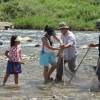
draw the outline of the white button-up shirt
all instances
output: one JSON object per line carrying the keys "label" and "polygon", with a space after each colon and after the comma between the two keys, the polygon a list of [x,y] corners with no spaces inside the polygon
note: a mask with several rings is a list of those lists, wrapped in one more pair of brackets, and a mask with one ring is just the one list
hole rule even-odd
{"label": "white button-up shirt", "polygon": [[76,44],[76,40],[74,34],[68,30],[66,34],[65,35],[61,34],[61,39],[65,45],[70,44],[71,46],[65,49],[64,50],[64,58],[65,60],[69,60],[76,56],[77,54]]}

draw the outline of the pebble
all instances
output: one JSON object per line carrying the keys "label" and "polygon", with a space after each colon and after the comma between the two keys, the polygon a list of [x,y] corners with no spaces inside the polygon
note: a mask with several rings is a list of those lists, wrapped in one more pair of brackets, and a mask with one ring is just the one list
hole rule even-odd
{"label": "pebble", "polygon": [[[29,59],[37,59],[40,58],[36,55],[28,55],[28,56],[24,54],[22,56],[23,59],[31,60]],[[5,60],[5,61],[9,59],[4,55],[0,55],[0,60]]]}

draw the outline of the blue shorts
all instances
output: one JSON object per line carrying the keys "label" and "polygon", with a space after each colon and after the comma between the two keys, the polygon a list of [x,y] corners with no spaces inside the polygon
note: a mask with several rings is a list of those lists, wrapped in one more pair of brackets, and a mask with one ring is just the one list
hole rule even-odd
{"label": "blue shorts", "polygon": [[43,66],[49,66],[49,62],[50,63],[56,62],[56,59],[53,52],[47,53],[49,52],[42,52],[41,50],[40,55],[40,65]]}
{"label": "blue shorts", "polygon": [[9,73],[13,74],[17,74],[22,72],[20,63],[18,62],[12,62],[8,61],[7,66],[7,68],[6,72]]}

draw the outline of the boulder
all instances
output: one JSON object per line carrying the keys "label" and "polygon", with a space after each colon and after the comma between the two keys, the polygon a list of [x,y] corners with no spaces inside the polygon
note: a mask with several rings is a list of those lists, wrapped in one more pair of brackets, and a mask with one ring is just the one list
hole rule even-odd
{"label": "boulder", "polygon": [[22,42],[32,42],[32,39],[29,37],[24,37],[22,40]]}
{"label": "boulder", "polygon": [[96,22],[96,26],[95,27],[96,29],[100,29],[100,20],[99,18]]}
{"label": "boulder", "polygon": [[3,45],[3,43],[4,42],[0,41],[0,45]]}
{"label": "boulder", "polygon": [[13,23],[11,22],[0,22],[0,29],[6,30],[11,29],[15,28],[14,27]]}
{"label": "boulder", "polygon": [[79,48],[84,49],[88,48],[88,46],[86,45],[84,45]]}
{"label": "boulder", "polygon": [[35,47],[40,47],[41,45],[40,44],[36,44]]}

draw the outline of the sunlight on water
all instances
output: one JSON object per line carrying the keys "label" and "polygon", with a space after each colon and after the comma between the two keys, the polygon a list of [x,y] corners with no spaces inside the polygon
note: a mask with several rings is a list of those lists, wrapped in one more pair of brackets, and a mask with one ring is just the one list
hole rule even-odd
{"label": "sunlight on water", "polygon": [[[100,98],[100,93],[97,91],[100,91],[98,84],[97,75],[96,77],[95,72],[91,66],[96,66],[98,55],[98,49],[96,48],[91,48],[89,52],[84,60],[81,64],[78,70],[71,81],[69,85],[67,85],[67,84],[72,76],[73,75],[69,70],[66,64],[66,68],[68,69],[65,69],[67,73],[65,73],[65,75],[64,82],[59,83],[59,84],[54,81],[50,82],[52,83],[44,84],[43,73],[43,67],[39,65],[39,61],[40,45],[39,47],[35,47],[36,44],[40,44],[41,46],[41,38],[45,31],[41,30],[0,30],[0,35],[1,39],[3,42],[3,44],[0,49],[0,55],[1,53],[0,60],[0,100],[99,100]],[[2,85],[2,81],[5,74],[6,69],[7,59],[4,57],[3,56],[6,49],[9,45],[10,38],[12,34],[16,34],[15,33],[23,37],[28,37],[32,39],[31,43],[30,41],[22,43],[22,52],[24,60],[25,65],[22,65],[22,72],[23,73],[19,74],[19,85],[17,86],[14,85],[13,75],[10,76],[7,82],[7,85],[3,87]],[[98,42],[98,40],[99,32],[93,31],[95,32],[89,31],[73,31],[76,37],[77,47],[79,53],[77,59],[77,67],[87,50],[89,42]],[[54,41],[55,44],[53,45],[57,47],[60,44],[56,42],[58,41]],[[53,72],[52,76],[55,80],[56,71],[54,71],[54,74]],[[59,31],[56,31],[56,32],[59,38],[61,34]]]}

